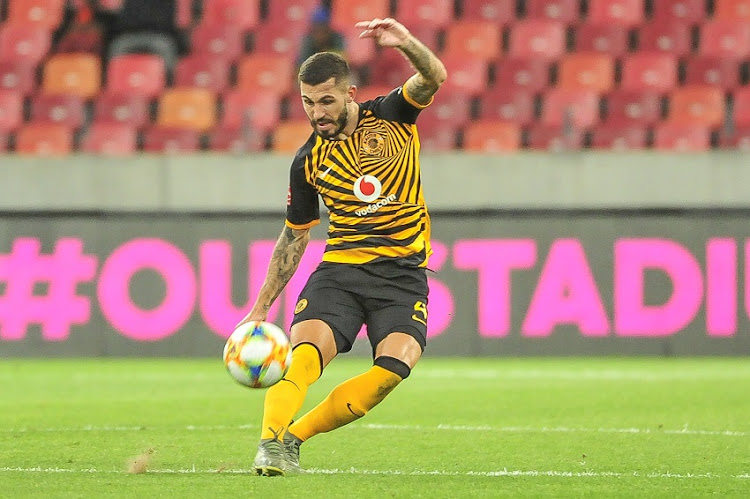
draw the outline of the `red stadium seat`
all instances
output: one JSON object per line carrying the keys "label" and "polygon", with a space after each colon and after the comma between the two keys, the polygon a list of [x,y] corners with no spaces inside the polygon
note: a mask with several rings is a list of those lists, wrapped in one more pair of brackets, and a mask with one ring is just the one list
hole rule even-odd
{"label": "red stadium seat", "polygon": [[175,71],[175,86],[184,87],[202,88],[216,92],[224,92],[229,86],[229,63],[225,60],[205,54],[197,54],[184,57],[178,61]]}
{"label": "red stadium seat", "polygon": [[8,18],[7,22],[10,24],[43,29],[47,31],[51,31],[58,28],[62,24],[63,18],[63,13],[66,0],[13,0],[9,2]]}
{"label": "red stadium seat", "polygon": [[217,118],[216,105],[216,95],[211,91],[200,88],[171,88],[164,91],[159,99],[157,123],[161,128],[184,128],[204,132],[214,126]]}
{"label": "red stadium seat", "polygon": [[589,0],[588,5],[588,22],[599,24],[616,24],[632,28],[644,21],[644,0]]}
{"label": "red stadium seat", "polygon": [[21,61],[5,62],[0,61],[0,90],[11,90],[20,93],[25,96],[31,94],[36,87],[35,78],[35,66]]}
{"label": "red stadium seat", "polygon": [[499,58],[501,53],[502,35],[500,28],[497,24],[489,22],[469,21],[459,21],[449,26],[446,31],[445,54],[475,58],[489,61]]}
{"label": "red stadium seat", "polygon": [[494,89],[520,89],[530,92],[538,92],[546,88],[549,83],[549,63],[544,60],[533,57],[512,57],[499,60],[496,64],[495,79]]}
{"label": "red stadium seat", "polygon": [[376,56],[376,42],[371,38],[359,38],[359,29],[350,29],[342,32],[345,42],[346,50],[344,54],[349,64],[355,66],[369,66]]}
{"label": "red stadium seat", "polygon": [[596,92],[588,90],[572,90],[555,88],[547,91],[543,96],[542,112],[540,122],[544,125],[555,127],[564,127],[569,125],[578,128],[587,128],[596,124],[599,120],[599,98]]}
{"label": "red stadium seat", "polygon": [[309,21],[310,14],[320,4],[319,0],[285,0],[282,2],[268,2],[268,13],[266,23],[277,25],[285,25],[290,28],[297,27],[301,29],[306,29]]}
{"label": "red stadium seat", "polygon": [[145,152],[162,153],[189,153],[199,151],[199,132],[189,129],[163,128],[158,126],[154,126],[146,129],[143,134],[143,149]]}
{"label": "red stadium seat", "polygon": [[81,145],[81,151],[87,153],[114,156],[120,156],[132,154],[136,152],[137,144],[137,133],[135,128],[124,124],[108,123],[98,123],[94,122],[91,126],[83,138]]}
{"label": "red stadium seat", "polygon": [[474,59],[463,56],[455,56],[449,55],[442,58],[444,64],[447,70],[449,76],[441,89],[462,91],[473,96],[479,94],[487,88],[488,82],[488,63],[479,59]]}
{"label": "red stadium seat", "polygon": [[678,123],[702,125],[710,127],[717,127],[723,122],[725,114],[725,100],[723,91],[715,87],[702,86],[689,86],[677,88],[670,94],[670,108],[668,117],[669,121]]}
{"label": "red stadium seat", "polygon": [[345,31],[355,29],[354,27],[357,22],[379,18],[381,19],[389,16],[390,6],[388,0],[332,0],[331,5],[331,23],[334,28]]}
{"label": "red stadium seat", "polygon": [[495,90],[484,93],[480,96],[479,103],[479,118],[483,120],[492,120],[516,123],[520,125],[525,126],[532,124],[534,120],[534,95],[528,92],[521,90],[517,90],[499,91]]}
{"label": "red stadium seat", "polygon": [[455,91],[444,91],[442,89],[436,93],[433,103],[429,106],[420,114],[419,121],[420,125],[433,120],[445,122],[451,122],[456,125],[465,126],[470,120],[471,99],[467,94]]}
{"label": "red stadium seat", "polygon": [[683,56],[688,55],[691,51],[691,36],[690,29],[687,25],[674,23],[653,22],[641,26],[639,30],[639,50],[646,52],[661,52],[670,53],[679,56]]}
{"label": "red stadium seat", "polygon": [[619,57],[625,54],[628,50],[628,29],[622,26],[610,24],[582,24],[577,28],[575,36],[575,46],[577,51],[584,52],[596,52],[608,54],[615,57]]}
{"label": "red stadium seat", "polygon": [[493,153],[513,152],[519,150],[521,143],[521,129],[517,124],[498,121],[481,120],[470,123],[464,132],[463,149],[467,151],[486,153]]}
{"label": "red stadium seat", "polygon": [[81,127],[85,120],[85,111],[84,102],[80,97],[73,95],[50,95],[41,94],[34,96],[31,100],[31,120],[37,123],[44,124],[56,124],[63,125],[68,128],[76,129]]}
{"label": "red stadium seat", "polygon": [[464,20],[487,21],[496,23],[500,26],[505,26],[513,23],[516,18],[516,4],[515,0],[463,0],[461,18]]}
{"label": "red stadium seat", "polygon": [[667,23],[676,22],[689,25],[693,25],[703,21],[706,16],[706,9],[705,0],[658,0],[653,3],[653,11],[652,16],[653,22],[662,23]]}
{"label": "red stadium seat", "polygon": [[624,126],[614,123],[605,123],[592,129],[592,141],[591,146],[595,149],[632,150],[644,149],[647,145],[647,130],[645,127],[632,125]]}
{"label": "red stadium seat", "polygon": [[445,28],[454,21],[453,10],[453,0],[411,0],[407,2],[402,1],[397,3],[395,17],[407,27],[414,26],[431,26],[437,28]]}
{"label": "red stadium seat", "polygon": [[677,84],[678,68],[678,62],[674,55],[663,53],[653,53],[639,52],[631,55],[623,60],[621,88],[635,91],[664,93],[672,89]]}
{"label": "red stadium seat", "polygon": [[142,95],[126,94],[111,94],[105,93],[100,95],[95,99],[94,106],[94,122],[121,124],[139,128],[145,125],[149,122],[149,108],[148,99]]}
{"label": "red stadium seat", "polygon": [[456,150],[459,127],[449,122],[439,121],[435,120],[422,122],[418,120],[417,130],[422,151],[433,153],[434,152],[448,152]]}
{"label": "red stadium seat", "polygon": [[221,121],[222,125],[227,128],[238,129],[249,125],[252,130],[269,131],[280,123],[281,99],[277,94],[270,92],[247,92],[239,90],[232,90],[227,93],[223,102],[223,113]]}
{"label": "red stadium seat", "polygon": [[229,24],[237,26],[244,31],[253,29],[259,24],[260,18],[260,0],[211,0],[203,2],[203,22],[211,24]]}
{"label": "red stadium seat", "polygon": [[720,58],[709,56],[695,55],[686,59],[685,72],[685,84],[692,84],[713,85],[727,90],[736,88],[740,83],[739,76],[740,76],[738,60],[728,58]]}
{"label": "red stadium seat", "polygon": [[618,127],[627,127],[635,125],[640,125],[642,126],[651,125],[659,121],[661,117],[661,107],[660,98],[657,94],[637,91],[619,90],[615,90],[607,95],[605,101],[607,110],[605,122]]}
{"label": "red stadium seat", "polygon": [[232,62],[239,58],[244,52],[244,40],[242,31],[239,26],[232,24],[211,24],[203,22],[192,31],[191,40],[191,54],[207,54],[227,61]]}
{"label": "red stadium seat", "polygon": [[526,0],[526,13],[527,17],[535,19],[546,19],[571,24],[577,22],[580,16],[580,0]]}
{"label": "red stadium seat", "polygon": [[537,124],[528,129],[527,135],[528,139],[528,147],[533,150],[547,150],[552,151],[577,150],[581,148],[583,143],[584,134],[582,130],[571,127],[561,127]]}
{"label": "red stadium seat", "polygon": [[72,94],[87,99],[92,97],[99,92],[101,85],[101,68],[100,57],[92,54],[57,54],[48,59],[44,66],[42,88],[45,93],[52,94]]}
{"label": "red stadium seat", "polygon": [[165,88],[166,72],[164,61],[161,57],[151,54],[127,54],[113,57],[110,61],[107,70],[107,91],[111,93],[129,93],[154,98]]}
{"label": "red stadium seat", "polygon": [[746,126],[744,127],[737,127],[730,131],[722,133],[720,137],[720,144],[722,148],[726,148],[739,149],[745,152],[750,152],[750,126]]}
{"label": "red stadium seat", "polygon": [[558,88],[574,90],[578,89],[589,90],[601,93],[610,91],[614,86],[615,65],[614,60],[610,55],[598,53],[571,53],[564,56],[559,60],[558,81]]}
{"label": "red stadium seat", "polygon": [[254,30],[254,42],[253,52],[258,53],[271,54],[280,57],[287,57],[293,60],[297,57],[305,31],[290,29],[289,25],[282,23],[273,24],[269,23],[265,23]]}
{"label": "red stadium seat", "polygon": [[549,61],[553,60],[561,56],[565,51],[566,44],[565,39],[565,28],[563,24],[555,21],[541,20],[526,20],[516,23],[511,30],[509,55],[521,57],[537,57]]}
{"label": "red stadium seat", "polygon": [[370,67],[370,83],[374,85],[382,85],[394,87],[400,86],[411,76],[415,74],[415,70],[403,54],[396,50],[383,50],[377,56]]}
{"label": "red stadium seat", "polygon": [[309,121],[305,120],[298,120],[282,122],[276,127],[272,133],[272,150],[276,152],[287,153],[293,153],[299,149],[308,139],[313,132],[312,128]]}
{"label": "red stadium seat", "polygon": [[750,127],[750,87],[745,86],[739,89],[733,94],[733,123],[739,127]]}
{"label": "red stadium seat", "polygon": [[250,54],[239,60],[237,70],[237,88],[246,91],[265,91],[274,92],[281,97],[287,94],[292,90],[293,68],[293,63],[290,59],[282,58],[269,54]]}
{"label": "red stadium seat", "polygon": [[24,155],[49,156],[59,156],[66,155],[72,152],[73,142],[73,134],[70,128],[63,125],[44,123],[29,123],[19,129],[16,135],[16,144],[15,149],[17,154]]}
{"label": "red stadium seat", "polygon": [[750,23],[743,21],[718,20],[705,22],[700,29],[700,45],[699,50],[700,54],[722,57],[744,58],[750,56]]}
{"label": "red stadium seat", "polygon": [[[377,98],[377,97],[386,95],[395,88],[388,85],[369,85],[367,86],[363,86],[358,88],[355,98],[356,102],[363,102]],[[302,104],[297,104],[300,106]]]}
{"label": "red stadium seat", "polygon": [[21,61],[27,64],[38,64],[49,52],[51,40],[49,31],[43,28],[32,26],[6,24],[0,26],[0,61],[10,62],[17,61]]}
{"label": "red stadium seat", "polygon": [[22,94],[13,91],[0,89],[0,133],[4,133],[11,132],[20,126],[23,122],[23,103],[24,99]]}
{"label": "red stadium seat", "polygon": [[229,152],[237,154],[243,154],[241,153],[263,151],[265,147],[266,137],[266,133],[258,131],[248,130],[238,128],[216,127],[208,134],[208,146],[212,151],[219,152]]}
{"label": "red stadium seat", "polygon": [[657,124],[654,130],[654,149],[658,150],[688,152],[698,152],[710,149],[710,132],[708,128],[698,125],[687,125],[679,123],[669,122]]}
{"label": "red stadium seat", "polygon": [[714,0],[714,19],[737,21],[739,20],[750,21],[750,0]]}

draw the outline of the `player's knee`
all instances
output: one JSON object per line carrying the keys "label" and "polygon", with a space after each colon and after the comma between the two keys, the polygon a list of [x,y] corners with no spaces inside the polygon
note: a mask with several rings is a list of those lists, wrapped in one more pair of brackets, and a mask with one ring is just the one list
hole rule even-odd
{"label": "player's knee", "polygon": [[395,374],[401,378],[402,380],[407,378],[410,375],[411,369],[405,362],[397,358],[385,355],[381,355],[375,359],[374,364]]}

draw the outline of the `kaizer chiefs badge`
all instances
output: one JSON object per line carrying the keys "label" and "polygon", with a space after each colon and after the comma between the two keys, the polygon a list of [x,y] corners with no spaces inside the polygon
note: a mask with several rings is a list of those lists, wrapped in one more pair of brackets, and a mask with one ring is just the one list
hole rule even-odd
{"label": "kaizer chiefs badge", "polygon": [[299,300],[295,308],[294,313],[297,314],[304,310],[308,304],[308,300],[303,298],[304,299]]}
{"label": "kaizer chiefs badge", "polygon": [[382,156],[385,148],[385,142],[386,142],[384,134],[379,130],[369,130],[364,133],[361,147],[364,153],[368,155]]}

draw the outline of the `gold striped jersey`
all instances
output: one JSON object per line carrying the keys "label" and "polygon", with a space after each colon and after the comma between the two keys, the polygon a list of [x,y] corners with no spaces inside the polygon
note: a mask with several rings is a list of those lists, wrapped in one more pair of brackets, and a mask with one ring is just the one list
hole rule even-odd
{"label": "gold striped jersey", "polygon": [[419,157],[419,139],[415,123],[422,106],[413,101],[406,93],[405,87],[400,87],[383,96],[359,104],[359,122],[353,134],[345,140],[326,140],[313,132],[304,146],[298,150],[291,165],[286,224],[296,229],[308,228],[320,222],[318,195],[329,211],[328,237],[323,261],[342,263],[360,264],[394,258],[403,266],[426,267],[430,253],[430,222],[422,192]]}

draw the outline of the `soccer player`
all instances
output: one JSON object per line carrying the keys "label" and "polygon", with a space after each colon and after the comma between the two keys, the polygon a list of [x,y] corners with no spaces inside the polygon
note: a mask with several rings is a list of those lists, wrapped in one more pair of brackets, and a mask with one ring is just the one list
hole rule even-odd
{"label": "soccer player", "polygon": [[[259,447],[253,465],[258,474],[270,476],[299,471],[299,445],[318,434],[330,431],[359,419],[385,398],[413,369],[425,348],[428,292],[426,269],[430,250],[430,222],[423,197],[419,169],[419,141],[415,123],[420,111],[428,106],[448,74],[440,60],[398,21],[390,18],[359,22],[356,26],[364,29],[360,37],[374,38],[380,46],[399,49],[417,71],[404,85],[374,100],[358,103],[347,63],[340,55],[326,51],[312,55],[301,65],[298,76],[303,106],[315,132],[297,152],[291,166],[285,226],[275,246],[263,286],[252,309],[240,323],[265,320],[269,309],[294,273],[309,241],[310,228],[320,222],[318,195],[329,210],[328,241],[322,261],[310,277],[296,305],[290,336],[294,348],[292,365],[283,379],[266,392]],[[375,363],[371,369],[336,386],[320,404],[293,422],[310,386],[337,354],[349,351],[362,325],[366,324]]]}

